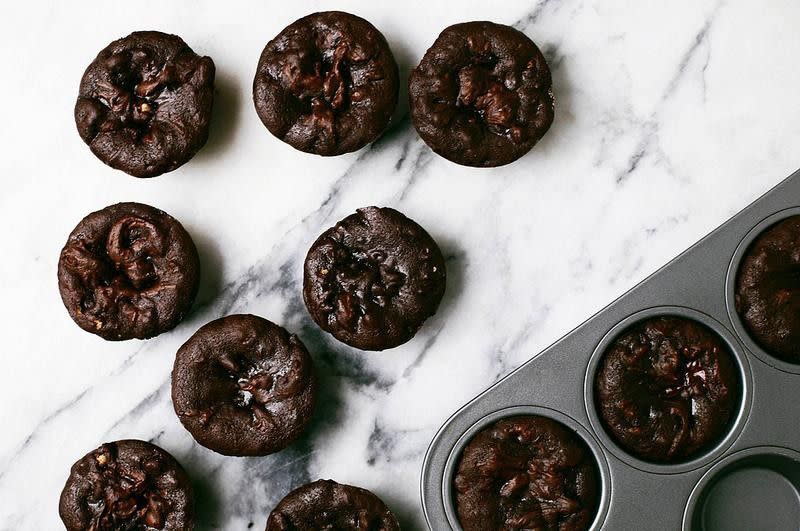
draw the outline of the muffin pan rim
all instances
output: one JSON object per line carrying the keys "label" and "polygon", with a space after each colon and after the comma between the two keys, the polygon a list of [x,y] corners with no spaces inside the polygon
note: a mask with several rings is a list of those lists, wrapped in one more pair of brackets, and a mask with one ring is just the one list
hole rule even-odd
{"label": "muffin pan rim", "polygon": [[800,363],[792,363],[781,359],[770,353],[756,342],[742,321],[735,307],[735,297],[736,281],[740,264],[753,242],[766,230],[787,218],[800,215],[800,206],[786,208],[775,212],[763,218],[750,228],[738,244],[730,261],[726,272],[725,285],[725,300],[727,312],[734,331],[747,350],[772,368],[788,373],[800,375]]}
{"label": "muffin pan rim", "polygon": [[[733,333],[712,317],[702,312],[689,307],[664,305],[643,309],[627,316],[607,331],[594,350],[588,363],[584,380],[584,404],[591,428],[602,446],[620,460],[639,470],[656,474],[678,474],[692,471],[705,466],[719,457],[734,444],[742,432],[749,417],[752,403],[752,374],[749,361],[746,354]],[[702,324],[714,333],[727,345],[738,370],[740,390],[736,414],[730,422],[725,435],[711,447],[699,455],[687,461],[672,463],[655,463],[638,458],[620,446],[607,431],[597,411],[594,389],[594,378],[603,356],[612,342],[630,327],[644,320],[661,316],[672,316],[685,318]]]}
{"label": "muffin pan rim", "polygon": [[554,409],[543,406],[529,405],[520,405],[500,409],[485,415],[472,424],[459,438],[457,442],[450,450],[445,466],[442,484],[442,495],[449,526],[455,531],[463,531],[458,518],[454,500],[453,484],[457,469],[458,462],[464,448],[480,430],[487,427],[492,423],[505,418],[520,416],[542,416],[558,422],[580,437],[590,450],[597,468],[600,485],[600,494],[596,511],[590,530],[601,530],[610,503],[612,483],[611,474],[606,457],[594,434],[570,416]]}

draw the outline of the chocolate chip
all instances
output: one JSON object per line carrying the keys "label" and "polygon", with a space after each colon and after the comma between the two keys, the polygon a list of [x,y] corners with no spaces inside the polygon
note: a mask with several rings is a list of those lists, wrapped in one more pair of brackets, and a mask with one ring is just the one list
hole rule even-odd
{"label": "chocolate chip", "polygon": [[464,531],[480,531],[500,529],[539,529],[551,531],[579,531],[588,529],[594,518],[598,506],[599,482],[597,468],[589,449],[580,438],[560,423],[545,417],[531,415],[502,419],[478,432],[465,447],[459,460],[455,477],[455,501],[459,520]]}

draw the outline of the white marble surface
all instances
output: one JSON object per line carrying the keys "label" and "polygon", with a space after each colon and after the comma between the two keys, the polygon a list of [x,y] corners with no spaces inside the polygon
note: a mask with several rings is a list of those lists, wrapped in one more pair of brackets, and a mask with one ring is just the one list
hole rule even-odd
{"label": "white marble surface", "polygon": [[[199,484],[201,529],[262,529],[268,512],[288,490],[311,479],[327,477],[373,489],[396,511],[406,529],[423,529],[417,484],[422,456],[435,431],[460,405],[595,312],[800,166],[800,71],[798,67],[800,4],[794,0],[664,2],[556,0],[521,2],[342,1],[338,2],[64,2],[52,1],[7,4],[2,18],[0,164],[3,255],[0,261],[0,336],[3,340],[0,380],[0,530],[58,529],[57,500],[71,462],[103,441],[134,437],[152,440],[176,455]],[[256,117],[250,97],[252,78],[261,47],[286,24],[311,11],[340,8],[367,17],[386,35],[401,66],[403,80],[442,28],[458,21],[485,19],[516,25],[544,50],[553,70],[557,108],[555,124],[539,146],[515,165],[491,170],[461,168],[434,155],[415,134],[402,102],[394,125],[380,142],[355,154],[327,160],[297,152],[270,136]],[[304,440],[275,456],[248,459],[224,458],[196,445],[172,412],[168,384],[174,351],[203,322],[233,312],[256,312],[298,333],[313,353],[323,384],[319,418]],[[71,112],[83,68],[106,43],[135,29],[158,29],[179,34],[198,52],[212,56],[218,69],[215,115],[209,144],[189,163],[172,173],[144,182],[106,168],[92,156],[75,131]],[[318,233],[357,208],[371,203],[396,207],[429,229],[448,257],[448,291],[438,314],[405,346],[380,354],[364,354],[337,343],[314,327],[304,309],[300,293],[302,257]],[[150,341],[106,342],[75,327],[59,300],[55,277],[58,254],[69,231],[85,213],[125,199],[160,206],[185,224],[202,252],[203,278],[199,305],[177,329]]]}

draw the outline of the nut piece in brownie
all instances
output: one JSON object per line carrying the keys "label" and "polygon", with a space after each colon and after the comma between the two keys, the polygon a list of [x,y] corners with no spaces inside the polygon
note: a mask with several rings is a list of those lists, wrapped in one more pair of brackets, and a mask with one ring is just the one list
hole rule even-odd
{"label": "nut piece in brownie", "polygon": [[193,499],[190,481],[180,464],[166,451],[148,442],[137,440],[123,440],[105,444],[89,453],[74,464],[60,498],[59,513],[67,531],[95,530],[100,531],[132,530],[165,531],[189,531],[193,529]]}
{"label": "nut piece in brownie", "polygon": [[455,500],[458,517],[464,531],[522,530],[535,529],[545,531],[579,531],[588,529],[595,517],[600,489],[597,468],[593,455],[583,440],[564,425],[547,417],[528,415],[501,419],[476,434],[465,447],[458,463],[455,479]]}
{"label": "nut piece in brownie", "polygon": [[412,120],[421,137],[435,152],[453,162],[466,166],[493,167],[511,163],[526,154],[546,133],[554,119],[554,103],[550,70],[540,50],[527,36],[512,27],[488,22],[468,22],[447,27],[439,36],[409,77],[409,96]]}
{"label": "nut piece in brownie", "polygon": [[108,165],[137,177],[152,177],[174,170],[192,158],[207,140],[213,99],[214,63],[209,57],[200,57],[178,36],[152,31],[133,33],[108,45],[87,68],[81,81],[74,114],[80,136],[98,158]]}
{"label": "nut piece in brownie", "polygon": [[382,350],[395,347],[411,339],[426,319],[435,313],[445,291],[445,266],[442,254],[436,243],[422,227],[396,210],[389,208],[368,207],[360,209],[323,233],[312,245],[305,259],[303,293],[305,304],[315,322],[339,340],[351,346],[365,350]]}
{"label": "nut piece in brownie", "polygon": [[268,130],[275,136],[298,150],[325,156],[332,156],[355,151],[376,140],[386,129],[397,103],[399,80],[398,67],[384,36],[368,21],[348,13],[332,11],[311,14],[292,23],[267,44],[260,57],[253,85],[253,98],[257,113]]}
{"label": "nut piece in brownie", "polygon": [[400,527],[395,517],[382,501],[370,491],[357,487],[337,483],[331,480],[319,480],[300,487],[289,493],[270,513],[265,531],[323,530],[352,531],[399,531]]}
{"label": "nut piece in brownie", "polygon": [[676,316],[660,316],[637,323],[617,337],[604,354],[595,377],[596,402],[603,424],[611,435],[626,451],[643,460],[661,463],[677,463],[693,458],[720,440],[728,430],[739,400],[740,386],[738,375],[728,347],[715,333],[696,321]]}
{"label": "nut piece in brownie", "polygon": [[756,342],[770,354],[790,363],[800,363],[800,216],[792,216],[773,225],[756,238],[742,258],[737,275],[735,293],[735,307],[745,326]]}
{"label": "nut piece in brownie", "polygon": [[179,222],[164,212],[147,205],[136,203],[119,203],[88,215],[73,230],[61,252],[58,267],[58,280],[61,297],[71,317],[82,328],[107,340],[147,339],[171,329],[177,325],[192,305],[198,290],[200,269],[198,254],[191,238]]}
{"label": "nut piece in brownie", "polygon": [[311,420],[314,406],[315,382],[311,358],[301,341],[281,327],[265,319],[251,315],[231,315],[211,322],[200,328],[177,352],[172,375],[172,396],[174,408],[181,422],[200,444],[223,455],[244,456],[266,455],[282,450],[301,435]]}

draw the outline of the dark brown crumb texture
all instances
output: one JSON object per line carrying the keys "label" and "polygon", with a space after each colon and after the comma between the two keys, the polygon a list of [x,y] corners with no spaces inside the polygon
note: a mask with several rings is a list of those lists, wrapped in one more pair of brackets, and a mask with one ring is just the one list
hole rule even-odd
{"label": "dark brown crumb texture", "polygon": [[153,177],[173,170],[187,162],[207,141],[213,99],[214,63],[209,57],[200,57],[178,36],[152,31],[133,33],[108,45],[87,68],[82,78],[74,113],[79,134],[97,157],[108,165],[137,177]]}
{"label": "dark brown crumb texture", "polygon": [[464,449],[458,464],[455,479],[455,502],[460,523],[465,531],[522,530],[561,531],[579,531],[588,529],[595,517],[599,494],[599,479],[596,464],[590,450],[580,437],[560,423],[546,417],[531,415],[506,418],[498,421],[476,434]]}
{"label": "dark brown crumb texture", "polygon": [[662,463],[676,463],[695,457],[720,440],[728,430],[739,399],[740,385],[732,357],[725,343],[715,333],[699,323],[682,317],[664,316],[646,320],[628,329],[611,344],[601,362],[595,378],[596,401],[602,421],[612,436],[625,450],[644,460]]}

